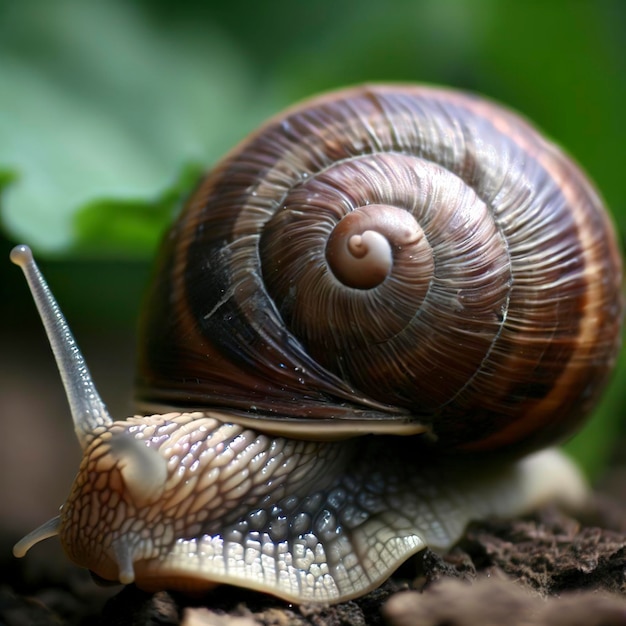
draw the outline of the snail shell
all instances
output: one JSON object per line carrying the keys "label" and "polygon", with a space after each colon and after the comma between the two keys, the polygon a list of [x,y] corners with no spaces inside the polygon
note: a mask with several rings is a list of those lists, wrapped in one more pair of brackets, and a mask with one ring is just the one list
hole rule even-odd
{"label": "snail shell", "polygon": [[619,297],[620,261],[612,230],[598,196],[575,165],[520,118],[497,105],[469,95],[426,87],[385,86],[350,89],[312,100],[276,118],[238,147],[205,179],[172,229],[161,255],[140,340],[139,400],[177,407],[218,407],[263,419],[258,428],[269,429],[268,417],[280,422],[273,431],[315,436],[354,429],[393,432],[419,425],[444,446],[478,450],[512,446],[537,447],[569,435],[596,400],[613,363],[618,345],[621,305]]}
{"label": "snail shell", "polygon": [[40,539],[57,534],[70,558],[105,579],[137,584],[146,589],[205,589],[220,582],[260,589],[292,601],[333,602],[361,595],[384,580],[405,558],[426,546],[444,550],[457,540],[469,520],[486,515],[513,515],[549,498],[578,502],[585,491],[576,469],[553,450],[517,457],[570,435],[594,403],[616,358],[621,318],[620,261],[613,231],[597,194],[577,166],[515,114],[483,99],[442,89],[402,86],[369,86],[340,91],[307,102],[275,118],[230,153],[199,186],[164,242],[142,321],[138,394],[140,405],[160,411],[115,422],[106,412],[55,302],[25,247],[12,254],[32,285],[58,361],[76,372],[64,378],[84,459],[62,514],[24,538],[13,550],[19,556]]}

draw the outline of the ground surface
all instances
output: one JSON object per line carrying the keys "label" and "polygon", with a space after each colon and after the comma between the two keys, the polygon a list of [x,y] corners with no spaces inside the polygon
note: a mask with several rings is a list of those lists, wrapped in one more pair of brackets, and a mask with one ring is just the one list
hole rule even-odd
{"label": "ground surface", "polygon": [[599,626],[626,625],[626,517],[625,476],[617,471],[596,496],[591,510],[573,517],[549,507],[531,516],[507,522],[494,521],[471,525],[459,546],[443,558],[427,550],[403,566],[382,588],[360,599],[331,607],[294,606],[259,594],[223,587],[195,602],[166,593],[146,594],[132,587],[103,589],[95,586],[86,572],[71,567],[51,542],[41,545],[24,561],[11,559],[9,547],[2,546],[4,573],[0,590],[0,623],[7,626],[76,624],[117,625],[253,626],[259,624],[282,626],[389,624],[393,626],[423,625],[444,626],[504,625]]}

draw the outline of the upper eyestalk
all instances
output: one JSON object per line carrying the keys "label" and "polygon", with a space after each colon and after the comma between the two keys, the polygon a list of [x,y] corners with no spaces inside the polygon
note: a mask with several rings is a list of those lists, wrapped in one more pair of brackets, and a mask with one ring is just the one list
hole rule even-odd
{"label": "upper eyestalk", "polygon": [[111,424],[112,420],[96,389],[89,370],[57,302],[48,286],[33,257],[31,249],[25,245],[17,245],[10,253],[10,260],[20,267],[23,271],[47,334],[66,392],[76,432],[80,445],[84,449],[91,438],[96,428]]}

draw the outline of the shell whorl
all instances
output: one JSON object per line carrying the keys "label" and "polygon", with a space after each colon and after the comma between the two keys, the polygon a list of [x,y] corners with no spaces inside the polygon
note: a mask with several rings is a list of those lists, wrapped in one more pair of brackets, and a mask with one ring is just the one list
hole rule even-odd
{"label": "shell whorl", "polygon": [[518,116],[475,97],[423,87],[377,86],[349,89],[304,103],[273,120],[229,154],[201,184],[166,240],[147,308],[140,359],[139,398],[143,401],[198,408],[207,407],[265,417],[301,418],[303,431],[317,418],[423,423],[444,443],[473,449],[512,445],[522,439],[536,446],[568,434],[598,395],[616,352],[621,312],[618,290],[620,267],[616,244],[599,198],[575,165]]}

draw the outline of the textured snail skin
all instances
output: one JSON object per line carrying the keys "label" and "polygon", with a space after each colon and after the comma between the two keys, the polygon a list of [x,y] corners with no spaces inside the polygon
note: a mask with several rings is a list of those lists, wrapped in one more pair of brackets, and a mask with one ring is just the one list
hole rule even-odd
{"label": "textured snail skin", "polygon": [[[13,550],[20,557],[36,541],[58,533],[68,556],[103,579],[136,584],[145,589],[204,590],[222,582],[253,588],[296,602],[336,602],[357,596],[381,583],[405,558],[427,546],[443,550],[455,544],[469,520],[491,515],[515,515],[550,499],[576,505],[584,498],[584,484],[574,466],[552,450],[522,455],[563,439],[576,429],[602,390],[617,354],[622,311],[620,258],[611,225],[595,191],[574,163],[515,114],[478,97],[427,87],[375,86],[350,89],[313,99],[278,116],[232,151],[201,183],[164,242],[142,322],[138,392],[139,405],[159,408],[158,413],[113,422],[99,402],[74,418],[85,457],[61,515],[24,538]],[[20,250],[14,255],[29,277],[29,253]]]}
{"label": "textured snail skin", "polygon": [[[166,589],[197,593],[224,582],[260,590],[293,602],[330,603],[361,595],[381,584],[404,559],[427,546],[435,550],[448,548],[458,539],[469,521],[487,515],[512,515],[553,499],[574,507],[581,504],[586,493],[584,483],[573,465],[551,449],[517,463],[443,463],[427,453],[415,464],[416,448],[406,436],[392,445],[381,437],[339,442],[317,442],[268,436],[231,423],[222,423],[204,413],[174,414],[131,418],[95,432],[61,517],[59,535],[68,557],[108,580],[134,583],[148,591]],[[131,440],[139,441],[168,467],[163,479],[147,486],[147,468],[131,467],[127,454]],[[126,440],[122,450],[111,443]]]}

